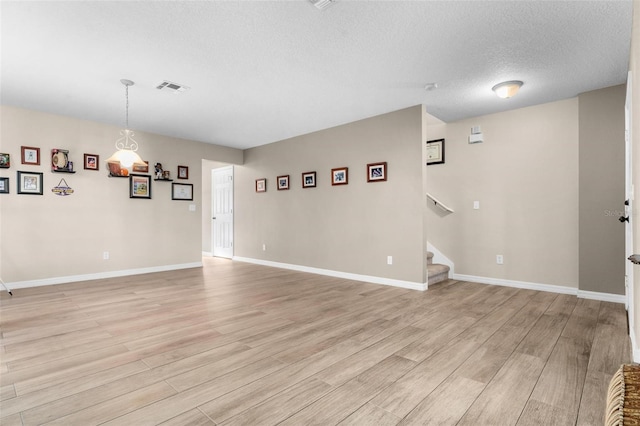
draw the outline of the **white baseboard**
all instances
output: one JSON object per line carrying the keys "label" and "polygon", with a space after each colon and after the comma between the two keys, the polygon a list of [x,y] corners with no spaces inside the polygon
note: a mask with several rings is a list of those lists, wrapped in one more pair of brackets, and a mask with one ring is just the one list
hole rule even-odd
{"label": "white baseboard", "polygon": [[621,295],[604,293],[578,290],[577,293],[577,297],[580,298],[609,302],[625,304],[626,300],[626,295]]}
{"label": "white baseboard", "polygon": [[123,270],[80,275],[68,276],[26,281],[10,282],[5,283],[10,290],[17,289],[50,285],[62,284],[67,283],[118,277],[158,272],[163,272],[175,270],[202,267],[203,262],[194,262],[183,264],[167,265],[152,267]]}
{"label": "white baseboard", "polygon": [[234,256],[232,260],[274,267],[310,273],[347,279],[397,287],[415,290],[424,291],[428,288],[428,283],[418,283],[400,280],[357,274],[297,265],[257,259]]}
{"label": "white baseboard", "polygon": [[582,291],[578,289],[570,287],[545,284],[510,280],[494,278],[474,276],[461,274],[454,274],[452,279],[478,283],[495,285],[533,290],[565,294],[575,295],[580,298],[609,302],[620,303],[625,303],[625,296],[613,294],[594,292]]}

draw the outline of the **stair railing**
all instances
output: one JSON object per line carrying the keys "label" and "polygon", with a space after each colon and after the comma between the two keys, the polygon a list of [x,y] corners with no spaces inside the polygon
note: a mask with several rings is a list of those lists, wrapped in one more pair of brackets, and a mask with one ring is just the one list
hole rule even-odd
{"label": "stair railing", "polygon": [[451,208],[447,206],[440,201],[431,194],[427,192],[426,196],[427,195],[428,200],[430,200],[438,207],[447,212],[452,213],[455,211]]}

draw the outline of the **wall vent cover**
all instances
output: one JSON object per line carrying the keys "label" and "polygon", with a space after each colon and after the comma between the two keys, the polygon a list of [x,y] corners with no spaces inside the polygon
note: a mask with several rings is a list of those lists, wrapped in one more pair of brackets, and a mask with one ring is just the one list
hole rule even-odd
{"label": "wall vent cover", "polygon": [[179,84],[175,83],[165,80],[156,87],[157,89],[178,94],[190,89],[189,87]]}

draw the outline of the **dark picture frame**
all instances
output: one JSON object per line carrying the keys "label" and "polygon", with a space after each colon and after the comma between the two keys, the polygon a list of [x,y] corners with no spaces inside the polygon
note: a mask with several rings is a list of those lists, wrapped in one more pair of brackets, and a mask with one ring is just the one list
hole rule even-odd
{"label": "dark picture frame", "polygon": [[316,172],[314,171],[312,172],[308,172],[302,173],[302,187],[305,188],[309,188],[316,187]]}
{"label": "dark picture frame", "polygon": [[129,198],[142,199],[152,199],[152,185],[152,179],[150,175],[130,174],[129,177]]}
{"label": "dark picture frame", "polygon": [[427,157],[426,165],[445,164],[445,139],[438,139],[436,140],[427,141],[426,157]]}
{"label": "dark picture frame", "polygon": [[256,179],[255,184],[255,191],[258,192],[266,192],[267,190],[267,180],[266,178],[262,178],[260,179]]}
{"label": "dark picture frame", "polygon": [[17,171],[17,193],[20,194],[39,195],[43,195],[43,172],[31,172]]}
{"label": "dark picture frame", "polygon": [[9,177],[0,177],[0,194],[6,194],[10,193],[9,185],[10,185]]}
{"label": "dark picture frame", "polygon": [[189,179],[189,170],[188,166],[184,166],[178,165],[177,170],[177,178],[180,179]]}
{"label": "dark picture frame", "polygon": [[193,184],[177,183],[172,183],[172,195],[171,200],[178,200],[193,201]]}
{"label": "dark picture frame", "polygon": [[289,190],[289,184],[290,176],[288,175],[277,176],[277,190]]}
{"label": "dark picture frame", "polygon": [[331,171],[331,178],[332,186],[339,185],[348,185],[348,167],[340,167],[338,168],[333,168]]}
{"label": "dark picture frame", "polygon": [[378,163],[373,163],[367,164],[367,182],[381,182],[387,180],[387,162],[380,162]]}
{"label": "dark picture frame", "polygon": [[40,148],[36,147],[21,146],[21,163],[27,165],[40,165]]}
{"label": "dark picture frame", "polygon": [[99,171],[99,155],[96,154],[92,154],[84,153],[84,169],[87,170]]}
{"label": "dark picture frame", "polygon": [[0,153],[0,168],[10,168],[10,154],[8,153]]}

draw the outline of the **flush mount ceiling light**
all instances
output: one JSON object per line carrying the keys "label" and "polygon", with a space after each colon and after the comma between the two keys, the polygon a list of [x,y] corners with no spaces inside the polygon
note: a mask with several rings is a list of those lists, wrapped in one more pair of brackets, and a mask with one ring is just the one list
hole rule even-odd
{"label": "flush mount ceiling light", "polygon": [[314,5],[317,9],[322,10],[333,4],[335,0],[309,0],[310,3]]}
{"label": "flush mount ceiling light", "polygon": [[144,162],[136,152],[138,148],[138,144],[133,137],[135,133],[129,129],[129,86],[135,85],[133,81],[123,79],[119,81],[125,86],[125,97],[126,101],[125,118],[125,129],[120,131],[120,138],[116,140],[115,144],[117,151],[105,161],[108,163],[119,163],[123,167],[128,168],[135,164],[145,164]]}
{"label": "flush mount ceiling light", "polygon": [[424,90],[429,91],[430,91],[434,90],[438,88],[438,84],[436,83],[427,83],[424,88]]}
{"label": "flush mount ceiling light", "polygon": [[506,81],[495,85],[492,89],[496,94],[500,98],[504,99],[513,97],[519,90],[523,83],[524,82],[515,80],[513,81]]}

